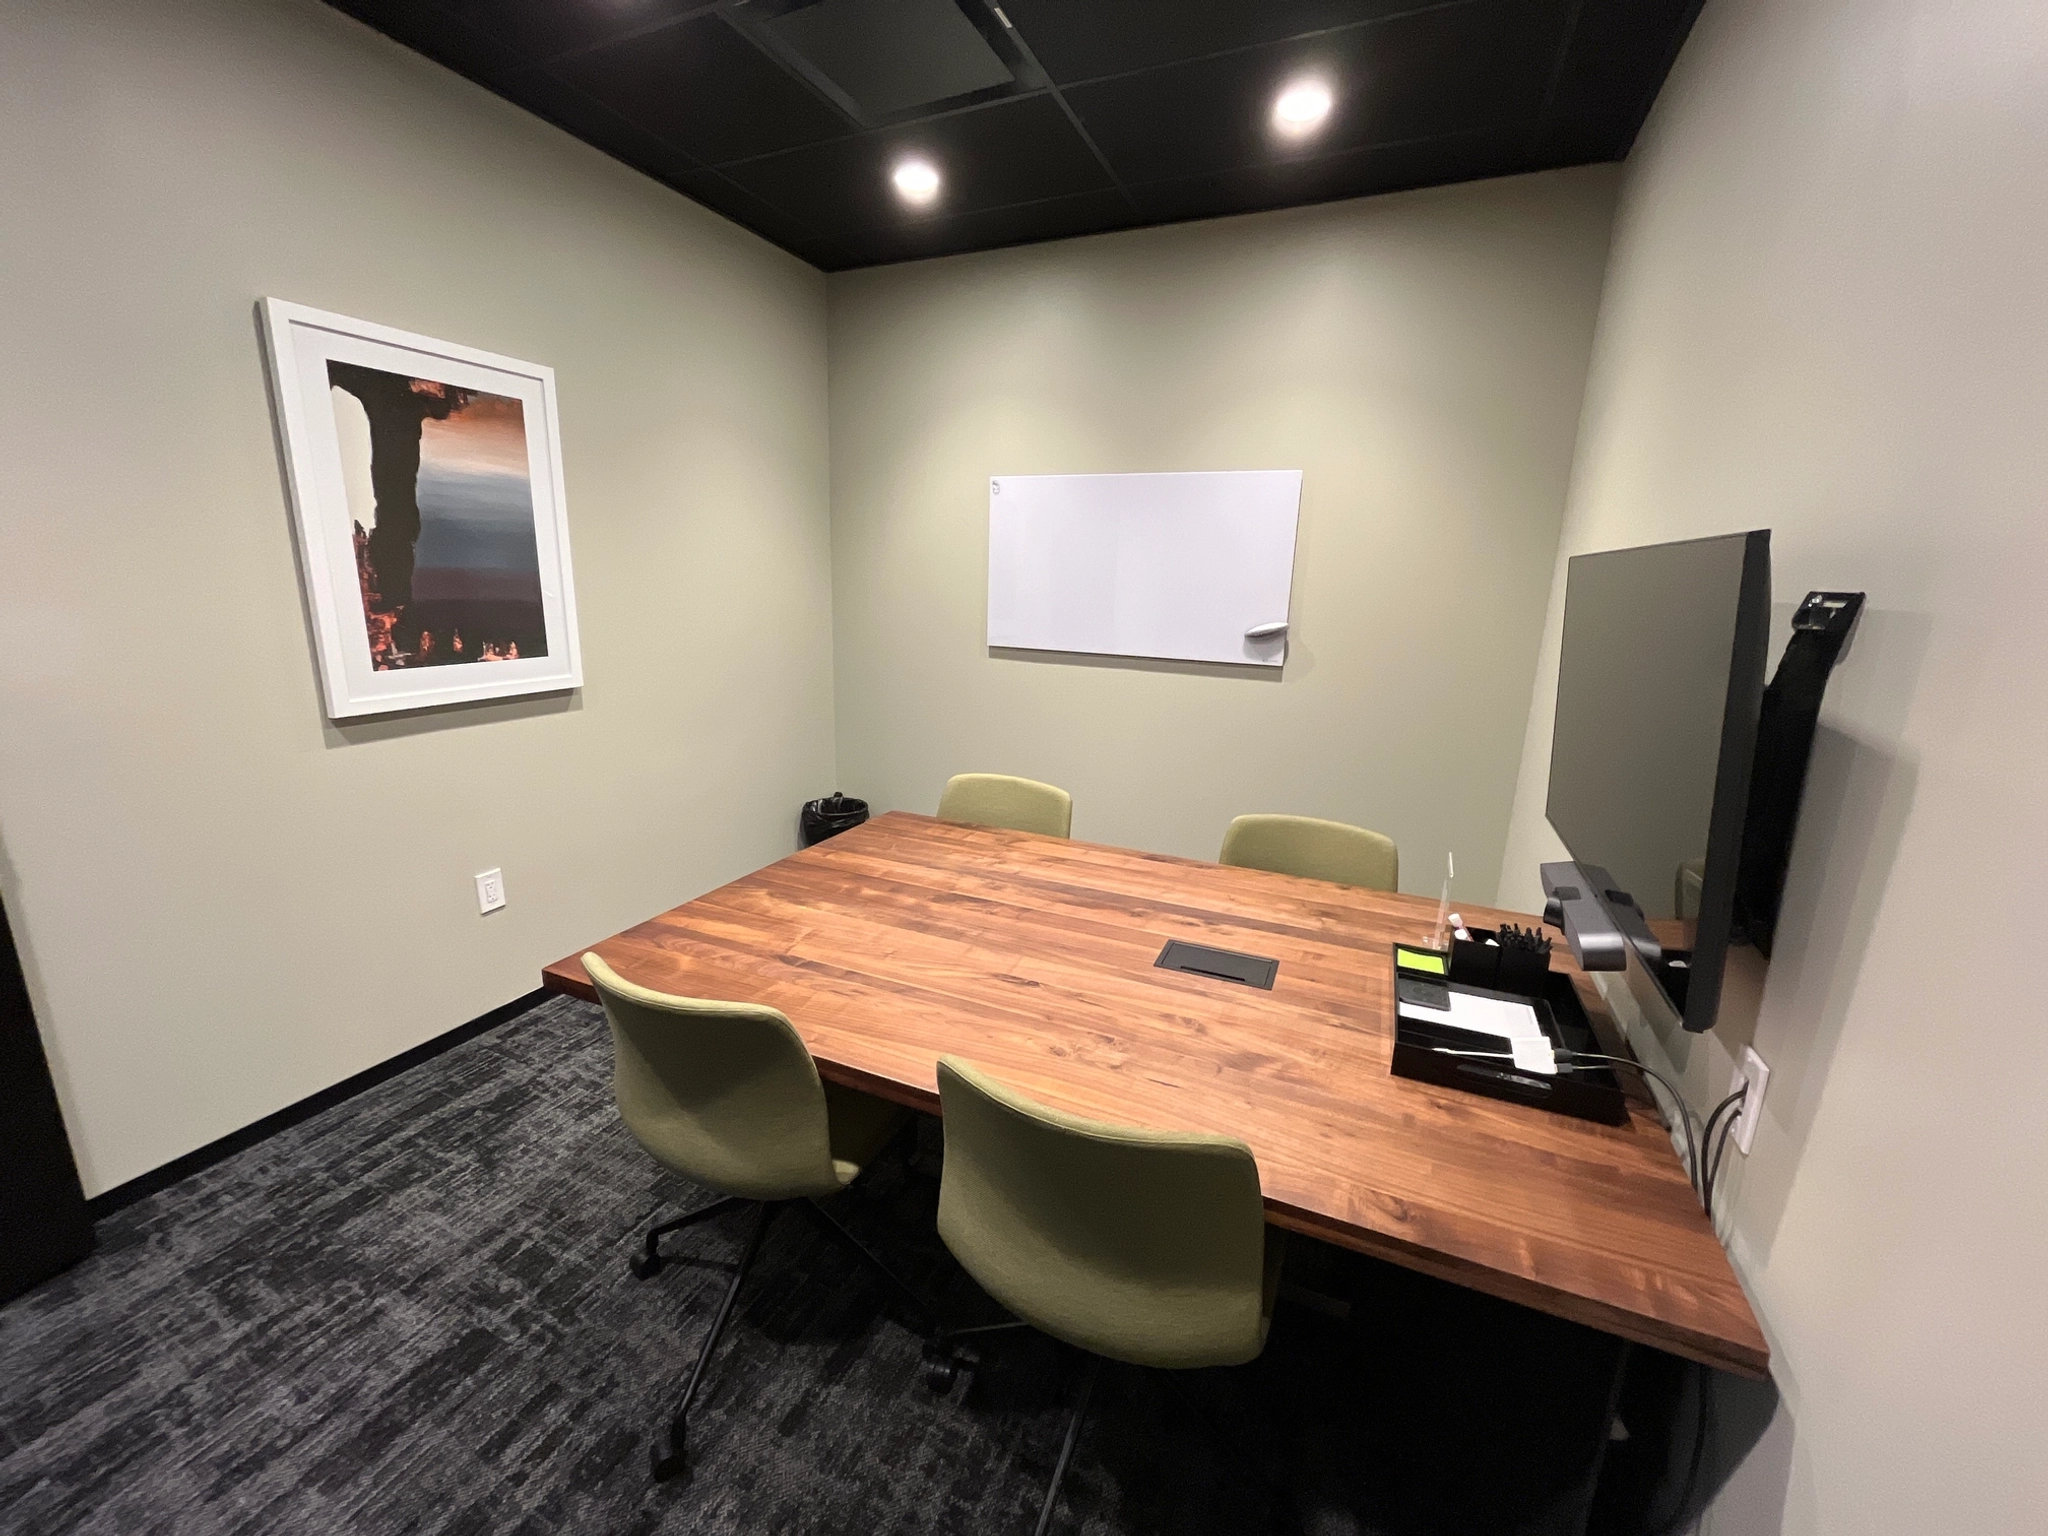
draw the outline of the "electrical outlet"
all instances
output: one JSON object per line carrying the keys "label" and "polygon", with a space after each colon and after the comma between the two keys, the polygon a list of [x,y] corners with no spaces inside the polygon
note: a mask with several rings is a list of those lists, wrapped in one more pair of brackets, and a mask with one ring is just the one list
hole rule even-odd
{"label": "electrical outlet", "polygon": [[1733,1127],[1732,1138],[1738,1149],[1746,1155],[1750,1153],[1771,1070],[1753,1048],[1745,1046],[1730,1085],[1730,1093],[1747,1084],[1748,1093],[1742,1102]]}
{"label": "electrical outlet", "polygon": [[480,914],[486,914],[504,907],[507,903],[502,871],[495,868],[475,875],[475,881],[477,898]]}

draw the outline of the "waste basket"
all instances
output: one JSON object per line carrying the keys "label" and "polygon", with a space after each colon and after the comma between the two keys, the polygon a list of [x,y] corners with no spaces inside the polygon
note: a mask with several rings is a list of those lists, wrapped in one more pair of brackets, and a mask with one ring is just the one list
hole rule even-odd
{"label": "waste basket", "polygon": [[805,803],[801,811],[800,824],[802,845],[807,848],[865,822],[869,816],[868,804],[863,800],[847,797],[836,791],[831,796]]}

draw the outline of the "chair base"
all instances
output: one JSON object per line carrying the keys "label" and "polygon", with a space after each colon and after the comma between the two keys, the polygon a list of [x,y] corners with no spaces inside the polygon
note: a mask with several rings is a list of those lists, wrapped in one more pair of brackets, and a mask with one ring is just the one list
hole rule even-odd
{"label": "chair base", "polygon": [[666,1234],[687,1228],[748,1204],[744,1199],[728,1196],[683,1216],[653,1227],[646,1233],[643,1251],[629,1260],[629,1270],[637,1279],[646,1280],[660,1273],[665,1266],[665,1260],[658,1250],[659,1239]]}
{"label": "chair base", "polygon": [[685,1478],[688,1471],[686,1424],[680,1428],[672,1427],[670,1433],[650,1447],[650,1475],[655,1482],[662,1482]]}
{"label": "chair base", "polygon": [[1102,1358],[1091,1353],[1086,1355],[1079,1382],[1075,1405],[1070,1418],[1051,1482],[1047,1490],[1035,1531],[1035,1536],[1047,1536],[1058,1499],[1087,1409]]}
{"label": "chair base", "polygon": [[980,1362],[978,1353],[972,1345],[962,1345],[961,1340],[1028,1329],[1029,1323],[1013,1321],[940,1331],[928,1341],[924,1355],[924,1379],[927,1389],[935,1395],[944,1395],[955,1385],[962,1369],[971,1369]]}
{"label": "chair base", "polygon": [[650,1474],[656,1482],[684,1480],[689,1475],[688,1415],[711,1358],[724,1331],[738,1295],[757,1258],[770,1225],[783,1210],[795,1206],[817,1218],[826,1234],[846,1248],[929,1320],[936,1317],[931,1307],[921,1296],[837,1220],[813,1200],[753,1201],[730,1197],[648,1230],[644,1250],[629,1263],[633,1274],[643,1280],[659,1273],[665,1262],[657,1247],[661,1236],[750,1204],[756,1209],[743,1254],[702,1343],[665,1434],[650,1449]]}
{"label": "chair base", "polygon": [[[924,1381],[928,1391],[941,1396],[953,1389],[963,1369],[971,1369],[980,1362],[976,1347],[962,1341],[1028,1329],[1032,1326],[1020,1319],[940,1332],[927,1344],[924,1360]],[[1057,1463],[1035,1527],[1036,1536],[1045,1536],[1051,1523],[1103,1357],[1082,1350],[1083,1362],[1079,1375],[1075,1403],[1067,1425]]]}
{"label": "chair base", "polygon": [[[978,1351],[965,1340],[1027,1329],[1033,1325],[1017,1320],[940,1332],[927,1345],[924,1358],[924,1383],[934,1395],[944,1395],[954,1387],[962,1371],[980,1364]],[[1095,1382],[1105,1357],[1077,1349],[1084,1359],[1077,1377],[1074,1405],[1069,1417],[1057,1463],[1040,1511],[1034,1536],[1045,1536],[1051,1527],[1060,1494],[1086,1415]],[[1233,1438],[1228,1428],[1211,1420],[1209,1427],[1219,1439],[1227,1441]],[[1272,1482],[1263,1469],[1255,1469],[1262,1482]],[[1166,1371],[1167,1379],[1177,1384],[1178,1372]]]}

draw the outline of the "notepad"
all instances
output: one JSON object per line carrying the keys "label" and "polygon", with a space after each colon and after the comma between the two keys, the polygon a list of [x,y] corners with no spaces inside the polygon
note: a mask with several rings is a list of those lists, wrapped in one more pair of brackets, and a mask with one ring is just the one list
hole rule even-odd
{"label": "notepad", "polygon": [[1396,946],[1395,955],[1398,968],[1441,975],[1446,973],[1446,962],[1443,955]]}

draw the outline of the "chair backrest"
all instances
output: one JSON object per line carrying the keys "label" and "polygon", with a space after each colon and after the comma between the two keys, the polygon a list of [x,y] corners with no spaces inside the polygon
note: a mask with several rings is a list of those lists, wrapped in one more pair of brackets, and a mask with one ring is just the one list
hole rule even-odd
{"label": "chair backrest", "polygon": [[613,1037],[616,1099],[622,1120],[652,1155],[677,1172],[724,1195],[781,1200],[839,1189],[830,1150],[827,1102],[812,1057],[789,1019],[772,1007],[671,996],[619,978],[595,953],[581,958],[598,992]]}
{"label": "chair backrest", "polygon": [[1265,1235],[1263,1202],[1255,1159],[1245,1143],[1223,1136],[1131,1129],[1061,1114],[1004,1087],[955,1057],[937,1064],[946,1140],[937,1228],[948,1247],[989,1294],[1020,1318],[1063,1340],[1102,1355],[1143,1365],[1189,1367],[1242,1363],[1257,1356],[1264,1340]]}
{"label": "chair backrest", "polygon": [[1293,815],[1255,814],[1236,817],[1227,829],[1219,857],[1221,864],[1254,868],[1388,892],[1398,890],[1398,846],[1384,834],[1343,823]]}
{"label": "chair backrest", "polygon": [[1072,800],[1068,792],[1048,784],[1008,775],[973,773],[952,776],[942,793],[937,812],[940,819],[1060,837],[1070,837]]}

